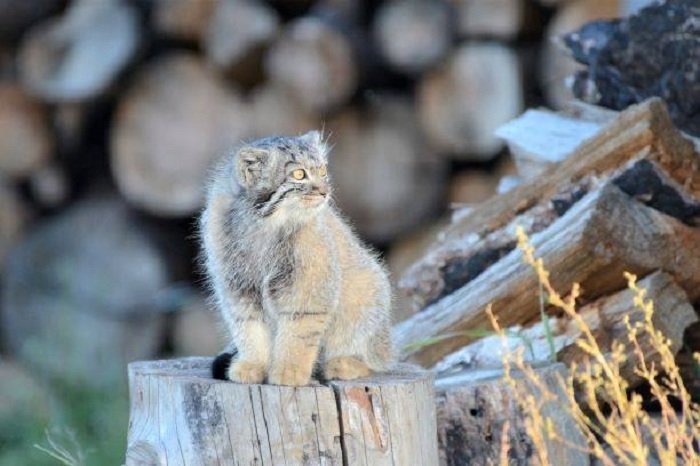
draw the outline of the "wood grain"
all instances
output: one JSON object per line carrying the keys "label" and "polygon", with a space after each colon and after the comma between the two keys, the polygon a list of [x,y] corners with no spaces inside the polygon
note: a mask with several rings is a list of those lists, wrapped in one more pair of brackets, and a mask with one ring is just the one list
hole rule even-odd
{"label": "wood grain", "polygon": [[129,365],[131,407],[126,465],[314,465],[396,465],[437,466],[437,450],[435,410],[431,375],[405,367],[397,371],[365,379],[302,387],[243,384],[215,380],[209,377],[210,358],[187,358],[178,360],[137,362]]}

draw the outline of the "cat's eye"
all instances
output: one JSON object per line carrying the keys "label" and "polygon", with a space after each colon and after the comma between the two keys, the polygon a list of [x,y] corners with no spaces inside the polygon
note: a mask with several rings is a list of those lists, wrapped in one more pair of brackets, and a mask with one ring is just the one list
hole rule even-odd
{"label": "cat's eye", "polygon": [[305,170],[301,169],[297,169],[292,172],[292,177],[297,180],[301,180],[305,178],[306,177],[306,173]]}
{"label": "cat's eye", "polygon": [[325,166],[321,166],[318,171],[319,176],[324,177],[327,175],[327,167]]}

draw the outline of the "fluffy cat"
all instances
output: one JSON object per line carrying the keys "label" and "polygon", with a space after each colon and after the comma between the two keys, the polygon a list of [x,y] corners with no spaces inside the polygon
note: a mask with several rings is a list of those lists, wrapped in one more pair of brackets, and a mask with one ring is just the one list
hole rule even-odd
{"label": "fluffy cat", "polygon": [[230,334],[234,351],[218,357],[213,367],[213,376],[243,383],[264,383],[296,386],[308,384],[315,368],[324,379],[353,379],[388,369],[394,360],[390,334],[390,286],[386,273],[374,253],[365,248],[331,203],[331,188],[326,170],[328,149],[319,132],[313,131],[298,137],[270,137],[246,144],[222,160],[210,183],[200,226],[206,270],[216,303]]}

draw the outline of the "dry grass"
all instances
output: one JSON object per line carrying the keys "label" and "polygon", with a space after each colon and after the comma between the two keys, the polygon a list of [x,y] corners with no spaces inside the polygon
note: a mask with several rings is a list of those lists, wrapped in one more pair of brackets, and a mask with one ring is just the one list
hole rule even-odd
{"label": "dry grass", "polygon": [[[572,364],[567,379],[558,380],[566,396],[563,401],[538,378],[536,371],[524,362],[522,351],[512,353],[504,358],[506,379],[525,415],[525,428],[535,448],[534,464],[550,465],[547,443],[561,442],[572,448],[583,450],[596,458],[602,465],[647,465],[657,461],[662,465],[700,465],[700,406],[693,403],[682,379],[668,340],[652,325],[653,301],[646,299],[646,290],[637,287],[635,275],[626,274],[629,288],[635,292],[634,305],[644,318],[632,324],[627,317],[627,341],[612,342],[611,351],[603,351],[576,309],[580,288],[578,284],[574,284],[568,296],[562,296],[552,287],[542,259],[536,257],[535,252],[523,230],[518,228],[518,246],[524,254],[524,259],[536,272],[548,303],[562,311],[578,325],[583,335],[576,343],[588,356],[585,360]],[[644,410],[642,396],[630,391],[628,382],[621,376],[620,367],[627,363],[624,348],[633,347],[635,371],[649,386],[651,395],[661,410],[653,417]],[[542,414],[542,405],[558,399],[560,405],[574,420],[587,440],[586,445],[578,445],[560,434],[551,420]],[[644,354],[639,343],[642,338],[649,341],[658,354],[651,360]],[[517,383],[510,373],[513,368],[521,370],[529,383]],[[506,337],[493,314],[488,311],[495,329]],[[501,464],[508,464],[507,454],[501,453]],[[700,353],[693,356],[700,362]]]}

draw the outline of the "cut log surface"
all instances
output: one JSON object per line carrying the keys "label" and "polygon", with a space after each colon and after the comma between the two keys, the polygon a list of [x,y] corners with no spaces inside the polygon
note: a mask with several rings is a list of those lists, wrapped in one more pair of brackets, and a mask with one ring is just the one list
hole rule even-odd
{"label": "cut log surface", "polygon": [[434,394],[431,375],[407,369],[359,380],[301,387],[243,384],[214,380],[209,376],[210,358],[188,358],[176,360],[131,363],[129,369],[131,407],[126,466],[221,465],[289,465],[438,466]]}
{"label": "cut log surface", "polygon": [[[464,285],[514,248],[514,226],[521,225],[529,235],[544,230],[595,186],[617,177],[623,172],[630,171],[621,185],[629,195],[657,204],[661,210],[680,218],[686,223],[693,224],[693,207],[685,214],[673,213],[673,202],[666,202],[663,208],[658,205],[667,196],[654,189],[664,186],[685,199],[700,199],[700,162],[692,144],[681,136],[673,127],[662,103],[656,99],[623,112],[589,141],[585,142],[566,160],[546,170],[542,175],[492,199],[487,203],[476,206],[445,229],[423,257],[400,279],[401,293],[410,297],[417,311]],[[637,178],[635,170],[629,171],[632,165],[656,180],[653,184],[645,183],[624,187]],[[677,205],[684,206],[698,201],[684,200]]]}
{"label": "cut log surface", "polygon": [[214,160],[248,135],[249,124],[245,106],[238,95],[196,57],[185,52],[164,57],[144,69],[120,103],[111,137],[111,167],[119,188],[126,198],[136,205],[153,213],[166,216],[186,216],[197,210],[203,202],[203,187],[207,172]]}
{"label": "cut log surface", "polygon": [[430,140],[440,149],[458,158],[478,160],[489,160],[496,156],[503,144],[493,133],[500,126],[520,114],[523,108],[523,96],[517,57],[513,51],[500,44],[467,44],[457,49],[445,65],[425,76],[418,88],[418,109],[422,124]]}
{"label": "cut log surface", "polygon": [[0,268],[12,247],[20,240],[24,232],[30,217],[28,208],[14,189],[12,185],[2,178],[0,178],[0,205]]}
{"label": "cut log surface", "polygon": [[[634,371],[634,363],[637,359],[632,346],[628,344],[625,317],[629,317],[632,324],[643,321],[643,312],[634,307],[634,293],[627,288],[614,294],[599,299],[582,307],[578,311],[592,332],[604,352],[610,351],[613,340],[625,344],[627,363],[621,367],[621,375],[633,385],[640,380]],[[508,337],[506,349],[511,353],[522,347],[526,340],[527,346],[523,354],[527,362],[541,363],[550,359],[552,348],[556,353],[557,359],[568,365],[573,362],[580,363],[588,356],[575,342],[582,337],[582,332],[577,323],[565,317],[559,318],[550,317],[549,324],[552,334],[551,347],[543,322],[529,327],[517,326],[509,328],[506,333],[518,337]],[[670,348],[674,354],[681,349],[685,330],[699,320],[684,290],[678,286],[670,275],[658,271],[637,282],[639,286],[647,290],[646,298],[654,301],[654,312],[652,319],[653,326],[671,341]],[[496,335],[483,338],[451,354],[438,363],[435,368],[438,373],[445,376],[468,369],[493,368],[501,366],[504,354],[504,340]],[[647,362],[657,362],[656,352],[646,335],[642,333],[639,339],[640,346]]]}
{"label": "cut log surface", "polygon": [[382,243],[410,230],[429,218],[438,208],[441,197],[441,189],[447,169],[445,160],[425,146],[410,102],[402,97],[382,95],[366,108],[354,108],[343,113],[329,124],[335,145],[330,160],[330,172],[334,176],[335,196],[342,211],[350,217],[361,233],[371,240]]}
{"label": "cut log surface", "polygon": [[382,54],[389,64],[398,70],[410,74],[424,71],[442,59],[448,52],[453,40],[453,23],[450,10],[445,2],[432,0],[394,0],[382,5],[377,13],[373,29],[374,36]]}
{"label": "cut log surface", "polygon": [[521,30],[524,20],[524,2],[520,0],[453,0],[452,3],[457,13],[458,32],[461,37],[488,37],[507,40],[515,37]]}
{"label": "cut log surface", "polygon": [[262,68],[263,54],[267,46],[275,37],[279,28],[279,19],[273,9],[265,4],[256,0],[220,0],[216,5],[204,37],[204,46],[207,58],[213,64],[240,82],[247,84],[252,84],[262,78]]}
{"label": "cut log surface", "polygon": [[[454,466],[499,464],[505,426],[508,422],[507,438],[510,448],[508,455],[508,465],[530,465],[535,463],[534,448],[525,429],[523,415],[513,395],[512,389],[504,382],[502,369],[467,370],[435,381],[438,428],[438,441],[441,466]],[[575,421],[560,405],[568,402],[559,382],[568,374],[563,364],[554,364],[534,368],[547,389],[559,396],[542,404],[541,415],[552,420],[555,431],[572,444],[585,445],[585,440]],[[547,450],[551,465],[589,466],[589,458],[586,453],[567,447],[560,442],[547,440]],[[512,377],[521,384],[522,374],[512,371]],[[539,387],[533,386],[529,389],[537,397]]]}
{"label": "cut log surface", "polygon": [[20,76],[24,85],[33,93],[51,102],[62,102],[88,99],[99,95],[111,85],[122,70],[134,56],[139,40],[139,28],[137,13],[128,3],[111,0],[96,1],[90,0],[81,0],[73,3],[64,16],[41,23],[30,30],[23,41],[18,59]]}
{"label": "cut log surface", "polygon": [[266,85],[253,91],[250,98],[250,104],[253,123],[250,131],[253,137],[266,137],[272,135],[294,135],[303,134],[309,131],[321,129],[322,125],[320,119],[303,107],[289,90],[272,85]]}
{"label": "cut log surface", "polygon": [[0,174],[10,177],[27,177],[33,172],[45,166],[50,159],[53,143],[48,125],[47,117],[45,108],[31,98],[16,84],[2,83],[0,87],[0,148]]}
{"label": "cut log surface", "polygon": [[188,40],[195,41],[199,40],[205,33],[217,2],[216,0],[153,0],[153,12],[152,16],[153,26],[158,32],[167,36]]}
{"label": "cut log surface", "polygon": [[341,32],[320,18],[310,16],[295,20],[287,26],[278,39],[272,46],[266,58],[265,68],[271,81],[289,91],[310,111],[324,113],[346,102],[356,90],[358,83],[358,73],[355,53],[349,39]]}

